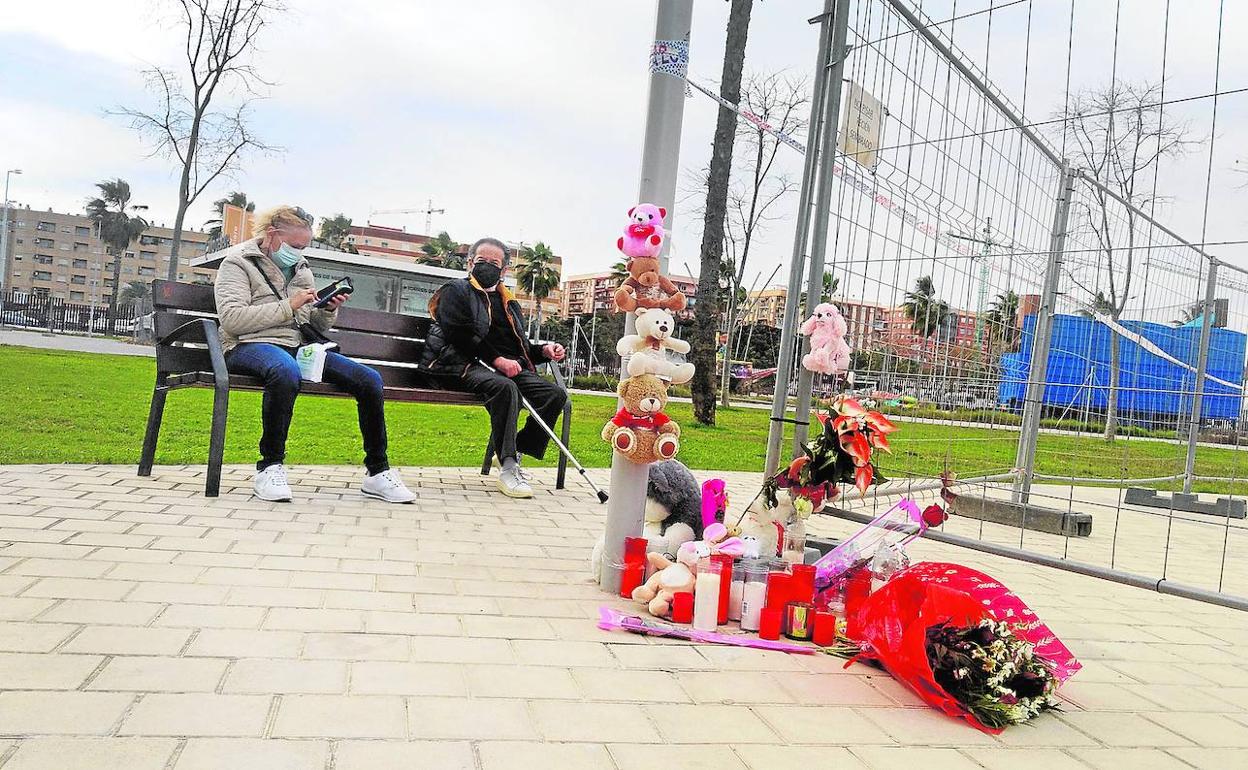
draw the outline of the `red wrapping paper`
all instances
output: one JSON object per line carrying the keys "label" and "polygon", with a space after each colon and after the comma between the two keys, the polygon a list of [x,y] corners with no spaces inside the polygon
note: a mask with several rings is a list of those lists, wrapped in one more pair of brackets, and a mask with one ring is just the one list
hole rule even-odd
{"label": "red wrapping paper", "polygon": [[890,673],[930,705],[953,717],[963,719],[986,733],[997,734],[1002,731],[985,726],[943,689],[936,681],[927,660],[926,633],[928,628],[946,621],[958,626],[971,626],[988,617],[1013,624],[1016,635],[1034,645],[1036,654],[1050,664],[1058,681],[1064,682],[1081,668],[1073,654],[1018,596],[987,575],[974,569],[950,563],[924,562],[903,570],[859,605],[851,623],[857,633],[851,637],[864,646],[863,658],[878,660]]}

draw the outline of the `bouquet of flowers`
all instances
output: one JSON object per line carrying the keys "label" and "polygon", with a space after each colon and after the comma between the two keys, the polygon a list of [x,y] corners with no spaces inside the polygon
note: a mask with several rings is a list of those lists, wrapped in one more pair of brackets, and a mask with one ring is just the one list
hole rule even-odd
{"label": "bouquet of flowers", "polygon": [[822,429],[809,445],[802,444],[803,453],[788,466],[763,484],[764,502],[768,508],[778,507],[778,490],[786,489],[800,515],[805,515],[822,508],[825,503],[836,496],[842,483],[853,483],[863,494],[869,486],[886,481],[872,460],[875,450],[890,451],[887,436],[898,428],[881,413],[867,410],[857,400],[841,396],[832,401],[827,412],[816,413]]}
{"label": "bouquet of flowers", "polygon": [[858,658],[877,661],[896,678],[934,708],[992,734],[1054,706],[1048,697],[1081,667],[1071,652],[1019,597],[988,575],[961,565],[925,561],[903,570],[866,598],[852,613],[850,637],[859,649]]}
{"label": "bouquet of flowers", "polygon": [[929,627],[926,632],[927,660],[936,682],[986,727],[996,729],[1023,722],[1044,711],[1057,708],[1051,697],[1058,683],[1050,666],[1036,655],[1035,647],[1017,636],[1009,623],[985,618],[972,627],[960,627],[947,622]]}

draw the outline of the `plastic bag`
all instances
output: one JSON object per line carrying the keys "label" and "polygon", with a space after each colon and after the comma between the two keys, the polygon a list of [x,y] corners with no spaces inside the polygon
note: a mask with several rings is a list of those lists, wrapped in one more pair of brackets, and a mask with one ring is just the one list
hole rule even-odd
{"label": "plastic bag", "polygon": [[1002,730],[986,727],[936,682],[927,658],[926,633],[929,627],[945,622],[960,626],[970,626],[987,617],[1013,624],[1016,635],[1034,645],[1036,654],[1050,665],[1057,681],[1064,682],[1081,668],[1073,654],[1018,596],[984,573],[954,563],[923,562],[900,572],[859,605],[853,625],[864,650],[862,658],[878,660],[894,677],[906,685],[930,705],[953,717],[963,719],[984,732],[997,735]]}

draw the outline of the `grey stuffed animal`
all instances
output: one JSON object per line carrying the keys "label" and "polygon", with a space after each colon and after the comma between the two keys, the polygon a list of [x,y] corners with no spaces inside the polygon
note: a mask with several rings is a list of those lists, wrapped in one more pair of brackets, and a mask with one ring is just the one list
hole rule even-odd
{"label": "grey stuffed animal", "polygon": [[643,535],[650,540],[650,551],[664,554],[673,560],[681,544],[701,538],[703,531],[701,509],[701,487],[687,466],[675,459],[652,463],[649,468]]}

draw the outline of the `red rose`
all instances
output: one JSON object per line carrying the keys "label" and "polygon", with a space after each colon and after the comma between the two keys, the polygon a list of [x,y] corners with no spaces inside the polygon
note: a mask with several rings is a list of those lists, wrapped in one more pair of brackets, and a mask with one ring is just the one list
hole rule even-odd
{"label": "red rose", "polygon": [[938,504],[931,504],[922,513],[922,518],[925,524],[929,527],[937,527],[944,523],[948,518],[948,514]]}

